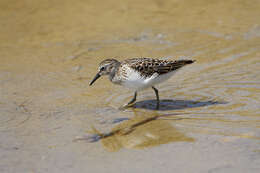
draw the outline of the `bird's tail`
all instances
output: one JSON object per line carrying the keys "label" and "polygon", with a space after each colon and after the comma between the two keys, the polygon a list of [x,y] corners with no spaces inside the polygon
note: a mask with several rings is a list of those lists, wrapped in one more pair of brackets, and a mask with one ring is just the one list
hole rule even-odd
{"label": "bird's tail", "polygon": [[191,64],[195,62],[197,60],[177,60],[176,62],[183,65]]}
{"label": "bird's tail", "polygon": [[172,70],[176,70],[188,64],[191,64],[195,62],[195,60],[177,60],[171,63],[172,69]]}

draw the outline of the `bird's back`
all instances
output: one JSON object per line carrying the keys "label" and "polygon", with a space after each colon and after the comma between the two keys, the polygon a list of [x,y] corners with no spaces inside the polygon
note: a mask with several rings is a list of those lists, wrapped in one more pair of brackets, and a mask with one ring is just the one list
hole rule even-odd
{"label": "bird's back", "polygon": [[127,65],[138,72],[142,75],[146,77],[152,76],[154,73],[158,73],[160,75],[168,73],[176,70],[188,64],[190,64],[194,62],[193,60],[174,60],[176,61],[170,60],[164,60],[149,58],[131,58],[133,59],[128,59],[122,62],[121,63],[122,67],[123,65]]}

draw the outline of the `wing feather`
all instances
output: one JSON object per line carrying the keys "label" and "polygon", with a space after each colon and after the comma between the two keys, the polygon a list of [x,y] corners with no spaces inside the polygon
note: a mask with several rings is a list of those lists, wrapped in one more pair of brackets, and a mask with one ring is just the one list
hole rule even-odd
{"label": "wing feather", "polygon": [[123,64],[125,63],[129,65],[132,68],[141,73],[141,75],[148,77],[152,76],[155,73],[161,74],[165,74],[178,69],[188,64],[190,64],[194,62],[193,60],[174,60],[176,61],[169,60],[171,61],[165,60],[156,59],[148,58],[132,58],[134,59],[129,59],[124,61]]}

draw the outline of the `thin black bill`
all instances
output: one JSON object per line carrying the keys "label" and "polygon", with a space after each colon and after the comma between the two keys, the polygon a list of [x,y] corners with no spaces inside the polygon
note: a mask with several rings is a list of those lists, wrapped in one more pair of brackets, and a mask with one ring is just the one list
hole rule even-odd
{"label": "thin black bill", "polygon": [[89,85],[91,86],[100,76],[100,74],[98,72],[96,75],[90,83]]}

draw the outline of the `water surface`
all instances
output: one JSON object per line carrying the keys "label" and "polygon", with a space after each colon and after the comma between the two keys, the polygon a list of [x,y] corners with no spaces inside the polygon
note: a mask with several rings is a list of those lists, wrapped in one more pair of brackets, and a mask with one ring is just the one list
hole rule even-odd
{"label": "water surface", "polygon": [[[30,0],[20,1],[11,1],[1,0],[0,5],[0,98],[0,172],[79,172],[91,170],[95,172],[141,172],[139,170],[172,172],[173,168],[177,172],[258,172],[260,163],[259,150],[260,128],[260,18],[260,1],[224,0],[214,1],[185,1],[171,0],[161,1],[153,0],[119,1],[113,0],[104,2],[91,0],[85,1],[34,1]],[[133,57],[148,57],[168,59],[195,59],[196,63],[186,66],[170,79],[157,87],[162,101],[160,110],[155,110],[155,96],[153,90],[149,89],[138,93],[137,102],[134,107],[123,111],[117,108],[130,100],[134,92],[111,84],[107,78],[101,78],[91,87],[87,86],[96,73],[99,62],[106,58],[115,58],[122,60]]]}

